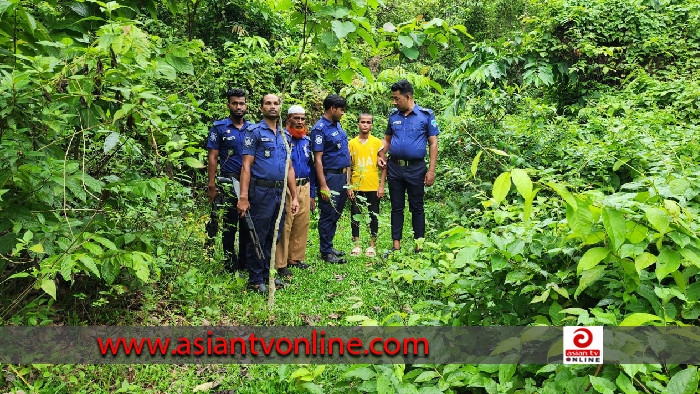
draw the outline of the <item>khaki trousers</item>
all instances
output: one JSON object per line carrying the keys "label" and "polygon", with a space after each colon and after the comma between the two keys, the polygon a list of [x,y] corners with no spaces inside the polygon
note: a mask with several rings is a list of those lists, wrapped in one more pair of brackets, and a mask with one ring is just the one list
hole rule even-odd
{"label": "khaki trousers", "polygon": [[297,186],[297,191],[299,203],[299,211],[296,215],[292,215],[290,202],[291,198],[289,190],[287,190],[286,203],[286,212],[283,233],[276,249],[276,268],[282,268],[287,267],[287,260],[304,261],[308,237],[310,218],[310,184],[308,183],[302,186]]}

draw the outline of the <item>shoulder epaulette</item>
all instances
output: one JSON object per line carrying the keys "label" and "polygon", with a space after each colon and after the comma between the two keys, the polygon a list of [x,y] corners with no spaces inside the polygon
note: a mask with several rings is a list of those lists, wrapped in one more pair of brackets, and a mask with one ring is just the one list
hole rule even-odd
{"label": "shoulder epaulette", "polygon": [[221,125],[226,123],[227,119],[228,118],[224,118],[224,119],[217,120],[213,122],[213,125],[216,126]]}

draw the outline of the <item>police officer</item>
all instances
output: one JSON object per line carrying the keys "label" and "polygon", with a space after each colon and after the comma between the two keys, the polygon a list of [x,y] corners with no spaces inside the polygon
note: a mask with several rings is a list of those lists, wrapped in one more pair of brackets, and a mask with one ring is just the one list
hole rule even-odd
{"label": "police officer", "polygon": [[[240,181],[240,196],[237,207],[242,217],[249,210],[264,253],[264,259],[258,259],[253,246],[249,241],[246,252],[249,268],[249,285],[257,292],[264,294],[268,291],[266,284],[269,279],[269,264],[275,224],[281,204],[285,171],[288,171],[288,186],[291,196],[291,212],[294,216],[299,209],[294,168],[287,161],[287,151],[285,137],[277,123],[280,107],[280,100],[276,95],[268,94],[261,99],[261,110],[263,118],[260,122],[247,128],[242,151],[243,158]],[[282,218],[280,229],[284,224],[284,210]],[[276,285],[282,285],[281,281],[276,279]]]}
{"label": "police officer", "polygon": [[318,203],[320,211],[318,226],[321,257],[324,261],[331,263],[346,263],[341,257],[345,254],[333,247],[333,240],[336,230],[338,221],[341,215],[348,197],[348,191],[343,188],[347,183],[347,173],[351,164],[347,135],[339,123],[347,105],[346,101],[343,97],[336,95],[328,95],[323,102],[325,113],[312,129],[311,136],[311,142],[315,157],[315,166],[320,199]]}
{"label": "police officer", "polygon": [[[286,125],[286,134],[291,150],[291,159],[296,177],[296,182],[299,204],[299,212],[291,217],[291,205],[287,204],[285,216],[284,232],[276,250],[276,267],[278,274],[282,277],[291,277],[292,274],[288,267],[304,269],[310,267],[304,262],[305,258],[310,219],[310,213],[315,207],[315,172],[309,138],[306,134],[306,111],[299,105],[292,105],[288,110]],[[288,190],[287,201],[292,200]]]}
{"label": "police officer", "polygon": [[[438,138],[439,130],[432,110],[420,107],[414,100],[412,86],[407,80],[403,79],[391,85],[391,94],[395,108],[389,118],[384,140],[384,147],[378,160],[380,167],[387,166],[387,176],[389,185],[391,209],[391,223],[393,246],[390,253],[401,248],[401,244],[405,204],[404,195],[408,194],[409,209],[412,215],[412,226],[415,239],[423,238],[425,233],[424,194],[424,186],[430,186],[434,183],[436,162],[438,151]],[[429,146],[429,168],[425,164],[426,146]],[[420,252],[417,244],[414,251]],[[388,151],[388,162],[384,154]]]}
{"label": "police officer", "polygon": [[[238,271],[240,276],[247,267],[245,253],[248,238],[248,232],[243,221],[237,226],[239,219],[236,210],[237,198],[232,187],[221,185],[221,195],[215,182],[217,165],[218,161],[222,176],[239,179],[242,162],[242,155],[241,151],[245,132],[250,123],[244,118],[247,111],[246,92],[240,89],[230,89],[227,93],[227,107],[229,111],[229,117],[214,122],[210,130],[208,138],[208,195],[210,202],[214,202],[214,210],[221,206],[225,207],[223,218],[222,243],[226,259],[225,268],[232,272]],[[209,223],[208,228],[209,236],[213,237],[217,231],[215,223]],[[234,250],[237,227],[240,228],[238,254]]]}

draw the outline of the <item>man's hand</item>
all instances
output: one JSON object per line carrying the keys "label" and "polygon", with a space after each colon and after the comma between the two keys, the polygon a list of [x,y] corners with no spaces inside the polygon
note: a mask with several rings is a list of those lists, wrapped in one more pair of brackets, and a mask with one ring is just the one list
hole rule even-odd
{"label": "man's hand", "polygon": [[385,196],[385,191],[384,187],[380,187],[377,191],[377,196],[380,200],[381,199]]}
{"label": "man's hand", "polygon": [[316,203],[315,198],[311,198],[313,199],[310,199],[310,209],[312,212],[315,211],[316,207]]}
{"label": "man's hand", "polygon": [[330,199],[330,194],[331,196],[330,189],[327,185],[321,187],[321,197],[323,200],[324,201],[328,202]]}
{"label": "man's hand", "polygon": [[386,159],[382,157],[378,157],[377,163],[379,168],[383,170],[384,169],[386,168],[387,161]]}
{"label": "man's hand", "polygon": [[[237,210],[238,210],[241,217],[243,217],[248,209],[250,208],[250,204],[247,198],[239,198],[237,205]],[[297,210],[298,208],[298,201],[297,203]]]}
{"label": "man's hand", "polygon": [[218,192],[217,188],[215,184],[209,184],[208,186],[207,193],[209,200],[210,203],[214,201],[214,200],[218,194]]}
{"label": "man's hand", "polygon": [[347,189],[347,192],[348,198],[353,199],[354,199],[354,193],[353,189]]}
{"label": "man's hand", "polygon": [[435,178],[435,172],[433,171],[428,171],[425,176],[424,182],[426,186],[432,186],[434,182]]}
{"label": "man's hand", "polygon": [[299,211],[299,207],[300,207],[298,200],[298,198],[293,198],[291,202],[291,211],[292,215],[296,215]]}

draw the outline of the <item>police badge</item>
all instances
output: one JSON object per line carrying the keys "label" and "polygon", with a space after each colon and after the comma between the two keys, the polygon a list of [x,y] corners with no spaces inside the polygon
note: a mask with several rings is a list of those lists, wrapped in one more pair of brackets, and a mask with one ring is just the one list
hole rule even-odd
{"label": "police badge", "polygon": [[248,147],[252,146],[253,142],[253,139],[250,137],[245,137],[244,142],[245,146]]}
{"label": "police badge", "polygon": [[318,144],[322,144],[323,142],[323,137],[321,135],[317,135],[315,139],[315,143]]}

